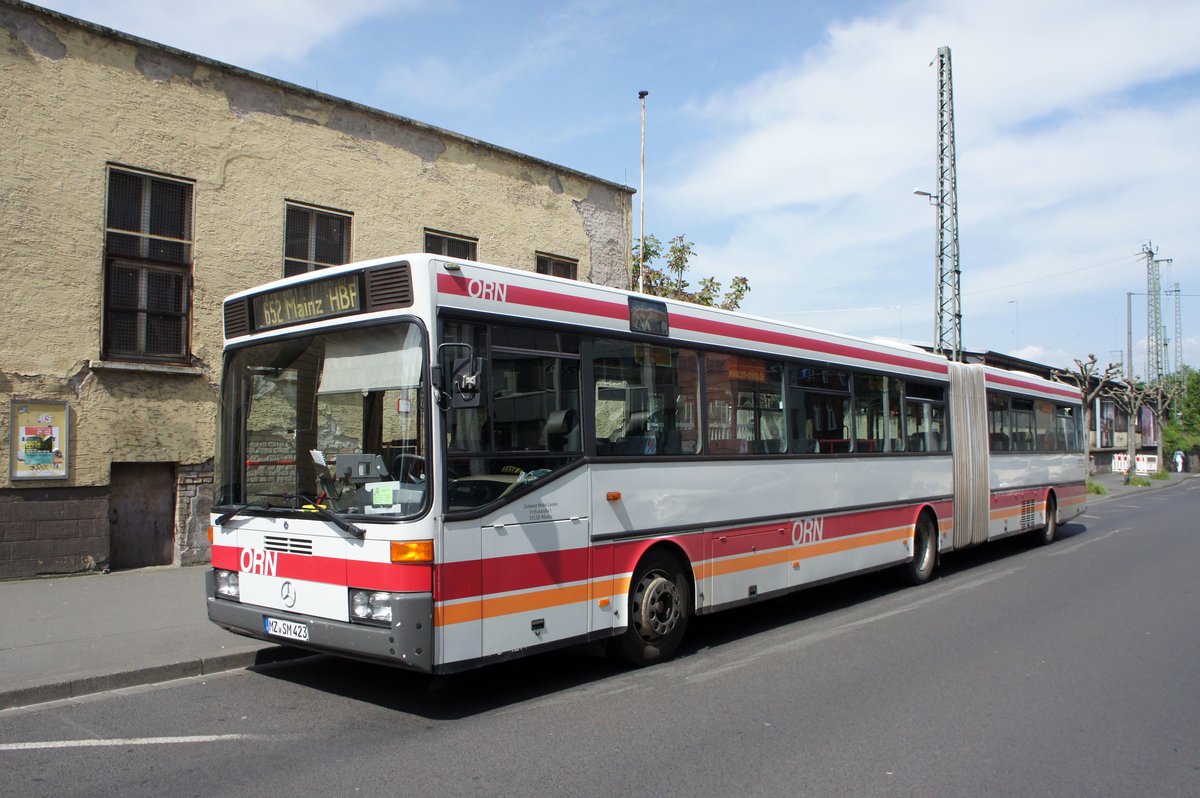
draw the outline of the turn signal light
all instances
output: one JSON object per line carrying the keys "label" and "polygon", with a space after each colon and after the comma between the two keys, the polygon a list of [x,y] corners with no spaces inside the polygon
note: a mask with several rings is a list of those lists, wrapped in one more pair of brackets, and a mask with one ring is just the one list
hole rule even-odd
{"label": "turn signal light", "polygon": [[207,530],[207,535],[208,541],[211,545],[214,540],[214,526],[210,525]]}
{"label": "turn signal light", "polygon": [[621,492],[617,491],[611,491],[606,494],[607,501],[613,502],[622,500],[622,496]]}
{"label": "turn signal light", "polygon": [[391,541],[390,546],[390,560],[394,563],[415,563],[434,562],[433,540],[424,540],[422,541]]}

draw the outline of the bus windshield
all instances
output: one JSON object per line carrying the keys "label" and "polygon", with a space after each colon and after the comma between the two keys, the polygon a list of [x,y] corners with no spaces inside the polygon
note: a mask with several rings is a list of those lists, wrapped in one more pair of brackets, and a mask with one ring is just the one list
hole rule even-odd
{"label": "bus windshield", "polygon": [[427,508],[426,474],[428,397],[425,333],[419,324],[404,322],[272,340],[228,352],[222,383],[219,456],[216,468],[216,505],[298,509],[318,504],[337,513],[368,516],[413,517]]}

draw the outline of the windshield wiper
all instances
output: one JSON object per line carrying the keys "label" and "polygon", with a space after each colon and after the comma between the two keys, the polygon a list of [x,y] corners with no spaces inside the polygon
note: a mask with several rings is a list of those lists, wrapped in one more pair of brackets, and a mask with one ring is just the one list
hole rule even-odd
{"label": "windshield wiper", "polygon": [[214,523],[215,526],[223,526],[234,517],[241,514],[249,509],[255,509],[268,510],[275,509],[269,502],[265,504],[255,503],[247,503],[239,506],[223,514],[216,519]]}
{"label": "windshield wiper", "polygon": [[[308,503],[313,511],[339,528],[359,538],[363,538],[366,530],[347,521],[335,513],[320,505],[317,501],[302,494],[284,494],[285,498],[302,500]],[[298,509],[308,511],[307,507]]]}

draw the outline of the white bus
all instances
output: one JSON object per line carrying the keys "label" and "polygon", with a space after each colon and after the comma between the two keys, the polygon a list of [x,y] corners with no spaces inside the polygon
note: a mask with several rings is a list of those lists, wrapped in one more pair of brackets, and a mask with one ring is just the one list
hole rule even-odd
{"label": "white bus", "polygon": [[1021,532],[1051,543],[1058,524],[1084,511],[1086,477],[1078,392],[1038,377],[952,362],[930,353],[493,265],[415,254],[321,270],[234,294],[224,304],[225,345],[207,607],[211,621],[240,634],[433,673],[452,672],[554,647],[607,640],[610,650],[639,665],[671,657],[691,618],[874,569],[897,568],[916,584],[930,579],[940,554]]}

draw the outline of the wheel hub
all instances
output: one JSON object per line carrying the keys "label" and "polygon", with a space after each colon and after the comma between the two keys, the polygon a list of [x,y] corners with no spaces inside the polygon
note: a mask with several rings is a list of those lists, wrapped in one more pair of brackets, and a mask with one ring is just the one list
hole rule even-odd
{"label": "wheel hub", "polygon": [[682,599],[678,585],[663,574],[647,574],[638,587],[635,621],[639,634],[644,639],[650,640],[667,636],[679,622],[681,611]]}

